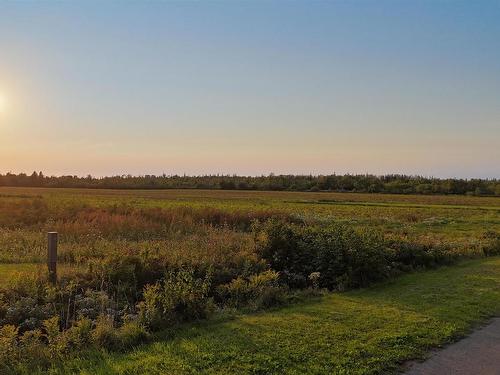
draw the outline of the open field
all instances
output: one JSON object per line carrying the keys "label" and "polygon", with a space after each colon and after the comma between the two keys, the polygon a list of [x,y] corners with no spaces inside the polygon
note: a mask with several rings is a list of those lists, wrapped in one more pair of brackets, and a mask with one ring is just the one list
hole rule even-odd
{"label": "open field", "polygon": [[20,202],[24,200],[41,199],[49,209],[65,209],[69,207],[108,207],[125,205],[140,208],[167,208],[187,207],[195,209],[209,208],[240,212],[265,212],[273,210],[289,213],[308,219],[347,222],[354,225],[376,227],[395,233],[423,235],[440,238],[445,237],[465,241],[479,232],[486,230],[500,230],[500,198],[492,197],[392,195],[386,194],[328,193],[273,192],[194,190],[104,190],[72,189],[18,188],[5,188],[0,188],[0,202]]}
{"label": "open field", "polygon": [[[491,197],[235,191],[193,190],[97,190],[29,188],[0,188],[0,354],[0,370],[9,373],[44,371],[53,365],[53,371],[93,373],[136,373],[145,368],[151,373],[196,373],[204,369],[208,373],[303,373],[307,367],[313,373],[377,373],[396,369],[403,360],[422,356],[428,349],[457,337],[479,322],[498,313],[500,268],[498,258],[483,258],[500,254],[500,198]],[[47,251],[46,232],[54,230],[60,232],[58,285],[48,285],[45,270]],[[135,350],[131,349],[144,341],[154,342]],[[74,356],[90,348],[83,358]],[[353,291],[378,283],[375,287]],[[446,268],[423,272],[441,266]]]}
{"label": "open field", "polygon": [[177,330],[161,333],[156,343],[140,347],[124,354],[111,354],[103,352],[93,352],[83,358],[78,358],[50,372],[56,374],[70,373],[93,374],[130,374],[137,373],[160,374],[235,374],[284,374],[371,374],[393,372],[407,359],[420,358],[432,347],[440,346],[465,334],[478,323],[500,312],[500,259],[496,257],[487,260],[469,261],[456,266],[402,276],[393,282],[381,284],[371,288],[338,294],[332,294],[290,307],[253,315],[241,315],[209,322],[184,326]]}

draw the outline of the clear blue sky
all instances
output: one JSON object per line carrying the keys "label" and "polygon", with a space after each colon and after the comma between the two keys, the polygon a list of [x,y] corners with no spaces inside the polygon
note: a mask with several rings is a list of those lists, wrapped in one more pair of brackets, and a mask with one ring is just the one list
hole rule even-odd
{"label": "clear blue sky", "polygon": [[500,177],[500,1],[308,1],[126,2],[82,1],[78,2],[0,2],[0,172],[42,170],[48,174],[86,174],[235,173],[239,174],[286,173],[397,173],[465,177]]}

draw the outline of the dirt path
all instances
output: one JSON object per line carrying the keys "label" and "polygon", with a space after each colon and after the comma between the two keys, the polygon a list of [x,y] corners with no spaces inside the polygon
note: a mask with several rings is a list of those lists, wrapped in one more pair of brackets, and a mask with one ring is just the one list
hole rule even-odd
{"label": "dirt path", "polygon": [[415,363],[406,373],[406,375],[446,375],[450,374],[457,375],[500,375],[500,318],[495,318],[492,323],[476,331],[466,338],[439,351],[433,354],[429,359],[422,363]]}

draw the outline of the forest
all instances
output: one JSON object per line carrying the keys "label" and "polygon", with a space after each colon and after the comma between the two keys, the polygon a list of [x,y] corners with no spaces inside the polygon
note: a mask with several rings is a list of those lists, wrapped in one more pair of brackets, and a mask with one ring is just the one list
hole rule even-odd
{"label": "forest", "polygon": [[341,175],[278,175],[270,174],[266,176],[208,175],[195,176],[179,175],[146,175],[138,176],[126,175],[103,177],[94,177],[90,175],[85,177],[75,176],[47,176],[40,172],[35,171],[30,175],[23,173],[16,174],[10,173],[0,174],[0,186],[23,187],[87,188],[110,189],[209,189],[232,190],[283,191],[311,191],[315,192],[324,191],[343,192],[434,195],[439,194],[453,194],[481,196],[500,196],[500,179],[444,179],[429,177],[402,175],[396,174],[379,176],[367,174],[363,175],[353,175],[349,174]]}

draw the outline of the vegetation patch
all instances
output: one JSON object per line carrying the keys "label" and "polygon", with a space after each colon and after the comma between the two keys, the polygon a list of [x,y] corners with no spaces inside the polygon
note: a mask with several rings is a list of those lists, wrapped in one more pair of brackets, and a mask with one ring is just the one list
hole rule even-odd
{"label": "vegetation patch", "polygon": [[[343,292],[397,279],[400,274],[454,264],[469,258],[500,255],[499,211],[477,209],[493,198],[464,197],[460,208],[448,209],[449,197],[405,197],[413,206],[391,205],[331,205],[294,203],[287,193],[225,193],[159,192],[86,192],[69,190],[9,189],[9,194],[0,197],[0,313],[1,372],[16,373],[62,369],[65,363],[92,349],[90,356],[127,352],[136,346],[166,335],[174,342],[180,337],[186,337],[182,342],[202,357],[200,366],[207,366],[198,347],[185,332],[213,326],[217,320],[225,327],[235,321],[224,321],[224,316],[282,307],[300,301],[310,306],[317,296],[326,295],[322,301],[350,296],[338,310],[331,310],[319,320],[300,311],[308,323],[328,327],[328,319],[339,319],[338,324],[353,321],[352,325],[334,326],[346,336],[355,335],[355,315],[366,308],[350,299],[356,292]],[[231,333],[237,345],[238,337],[251,337],[256,346],[245,347],[251,357],[262,355],[269,360],[256,367],[233,351],[218,365],[246,372],[285,372],[299,364],[283,362],[268,354],[260,352],[261,348],[276,349],[253,335],[252,330],[266,330],[265,326],[253,327],[254,321],[260,323],[259,314],[240,318],[247,323]],[[373,329],[380,335],[364,338],[378,347],[403,346],[405,355],[420,353],[423,345],[407,331],[387,334],[374,324]],[[317,365],[317,372],[368,370],[368,360],[376,361],[370,348],[351,343],[352,355],[345,364],[338,357],[334,365]],[[47,254],[46,231],[59,231],[58,280],[55,285],[49,283],[44,265]],[[379,203],[380,195],[338,195],[339,200],[360,201],[363,197]],[[369,310],[382,319],[398,311],[381,303],[378,311]],[[294,317],[294,306],[272,312],[287,321],[281,310]],[[262,335],[288,335],[277,317],[276,332]],[[297,352],[290,351],[287,355],[298,360],[305,347]],[[395,368],[391,358],[386,365],[378,364],[373,368]],[[438,306],[441,293],[428,294]],[[303,332],[289,331],[310,338],[307,324]],[[207,349],[202,349],[212,361],[219,362]],[[180,366],[196,373],[201,368]],[[311,351],[317,345],[311,340]]]}
{"label": "vegetation patch", "polygon": [[412,273],[370,288],[326,295],[318,298],[309,298],[304,302],[269,312],[216,319],[182,326],[174,331],[161,332],[153,343],[122,353],[94,350],[49,370],[53,374],[123,374],[138,373],[161,374],[166,371],[177,374],[231,374],[236,373],[297,374],[301,373],[324,374],[340,373],[363,374],[397,373],[405,361],[424,357],[429,350],[458,339],[469,332],[480,322],[500,313],[500,258],[469,261],[451,267],[445,267],[430,271]]}

